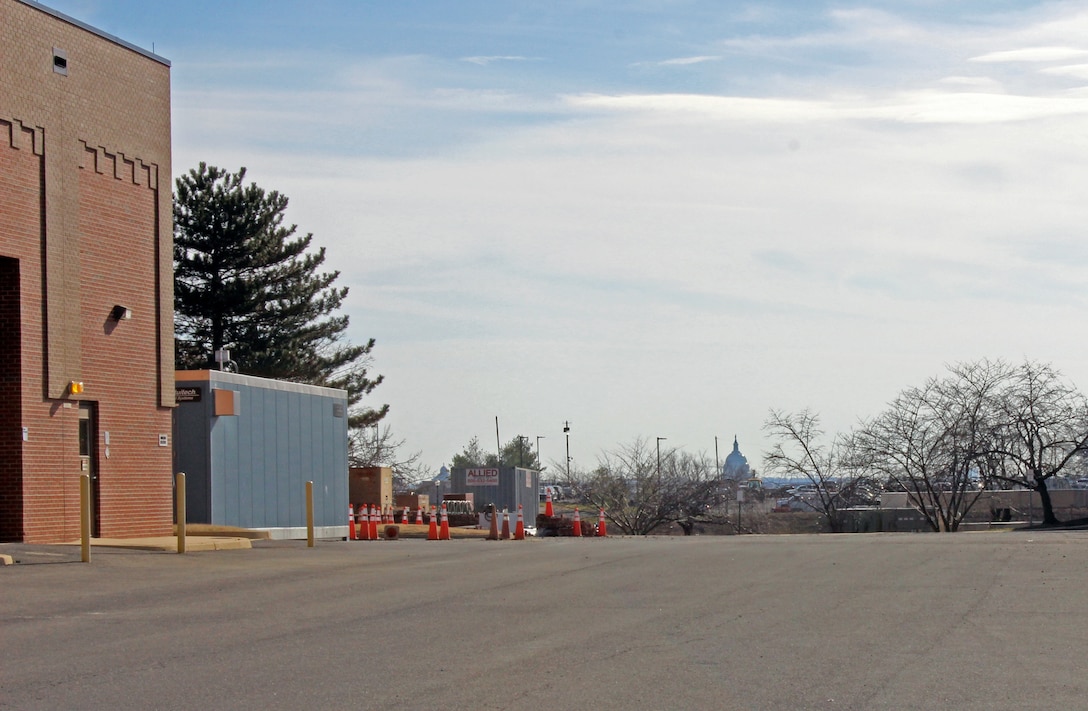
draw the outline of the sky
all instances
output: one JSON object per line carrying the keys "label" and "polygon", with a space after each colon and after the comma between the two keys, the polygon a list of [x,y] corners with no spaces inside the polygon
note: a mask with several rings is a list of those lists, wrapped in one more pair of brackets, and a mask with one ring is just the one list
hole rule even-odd
{"label": "sky", "polygon": [[986,0],[704,2],[700,0],[401,1],[50,0],[46,5],[171,60],[174,175],[205,162],[232,170],[245,165],[248,179],[291,198],[287,218],[327,250],[327,264],[347,287],[352,340],[376,339],[374,371],[386,377],[370,402],[392,406],[386,423],[435,470],[474,438],[493,449],[497,417],[502,442],[524,434],[552,467],[563,468],[566,421],[573,468],[591,468],[602,453],[643,438],[661,446],[724,459],[736,437],[753,467],[769,446],[761,427],[770,409],[818,411],[829,437],[877,414],[895,395],[958,362],[988,358],[1050,362],[1079,387],[1088,387],[1088,330],[1084,325],[1088,276],[1088,10],[1083,3]]}

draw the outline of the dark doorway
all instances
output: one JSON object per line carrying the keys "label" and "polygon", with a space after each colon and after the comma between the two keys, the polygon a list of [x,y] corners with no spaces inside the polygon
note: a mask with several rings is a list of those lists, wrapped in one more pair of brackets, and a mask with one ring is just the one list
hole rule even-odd
{"label": "dark doorway", "polygon": [[22,423],[21,330],[19,260],[0,256],[0,402],[4,403],[0,410],[0,541],[21,541],[23,537],[23,471],[22,442],[27,435]]}

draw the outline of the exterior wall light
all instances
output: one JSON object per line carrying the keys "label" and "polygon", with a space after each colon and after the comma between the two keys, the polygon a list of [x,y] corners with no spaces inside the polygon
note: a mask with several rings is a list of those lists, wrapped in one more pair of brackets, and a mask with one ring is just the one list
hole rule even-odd
{"label": "exterior wall light", "polygon": [[74,395],[84,393],[84,386],[83,382],[79,381],[70,381],[69,386],[69,392]]}
{"label": "exterior wall light", "polygon": [[110,315],[112,319],[116,321],[129,320],[132,318],[132,310],[121,305],[115,305],[112,309]]}

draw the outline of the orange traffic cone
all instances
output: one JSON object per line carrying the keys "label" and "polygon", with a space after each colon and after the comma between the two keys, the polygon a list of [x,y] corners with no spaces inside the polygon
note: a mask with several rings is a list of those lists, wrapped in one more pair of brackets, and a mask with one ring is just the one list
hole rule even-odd
{"label": "orange traffic cone", "polygon": [[373,507],[370,512],[369,539],[372,540],[379,540],[378,527],[380,517],[378,507]]}
{"label": "orange traffic cone", "polygon": [[498,514],[493,504],[489,506],[489,510],[487,514],[490,518],[490,523],[489,532],[486,540],[498,540],[499,536],[498,527]]}
{"label": "orange traffic cone", "polygon": [[422,506],[416,509],[415,525],[424,525]]}
{"label": "orange traffic cone", "polygon": [[437,518],[435,512],[435,506],[432,504],[427,540],[439,540],[439,533],[437,523]]}
{"label": "orange traffic cone", "polygon": [[439,535],[439,540],[451,540],[448,518],[448,515],[445,502],[443,503],[440,512]]}
{"label": "orange traffic cone", "polygon": [[605,513],[602,507],[599,513],[599,519],[597,529],[597,537],[606,537],[606,524]]}
{"label": "orange traffic cone", "polygon": [[519,503],[514,536],[514,540],[525,540],[525,532],[523,512],[523,506]]}
{"label": "orange traffic cone", "polygon": [[575,507],[574,515],[573,528],[573,536],[578,537],[582,537],[582,529],[580,516],[579,509]]}
{"label": "orange traffic cone", "polygon": [[349,503],[349,525],[348,540],[357,540],[356,534],[355,519],[354,506]]}
{"label": "orange traffic cone", "polygon": [[510,535],[510,526],[509,513],[507,509],[503,509],[503,519],[501,539],[505,540],[509,540],[511,536]]}
{"label": "orange traffic cone", "polygon": [[552,497],[550,488],[546,490],[546,499],[545,516],[550,518],[554,516]]}
{"label": "orange traffic cone", "polygon": [[363,541],[370,539],[369,530],[369,516],[367,507],[360,505],[357,510],[358,511],[357,515],[361,523],[360,530],[357,540]]}
{"label": "orange traffic cone", "polygon": [[409,523],[409,507],[405,505],[402,516],[402,522],[401,520],[402,525]]}

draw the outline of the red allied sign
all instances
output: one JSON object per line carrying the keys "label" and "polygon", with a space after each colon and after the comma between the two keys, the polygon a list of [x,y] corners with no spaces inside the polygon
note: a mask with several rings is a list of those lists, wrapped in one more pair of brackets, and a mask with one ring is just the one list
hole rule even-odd
{"label": "red allied sign", "polygon": [[480,468],[466,469],[466,486],[499,486],[499,469],[495,468],[490,468],[486,469]]}

